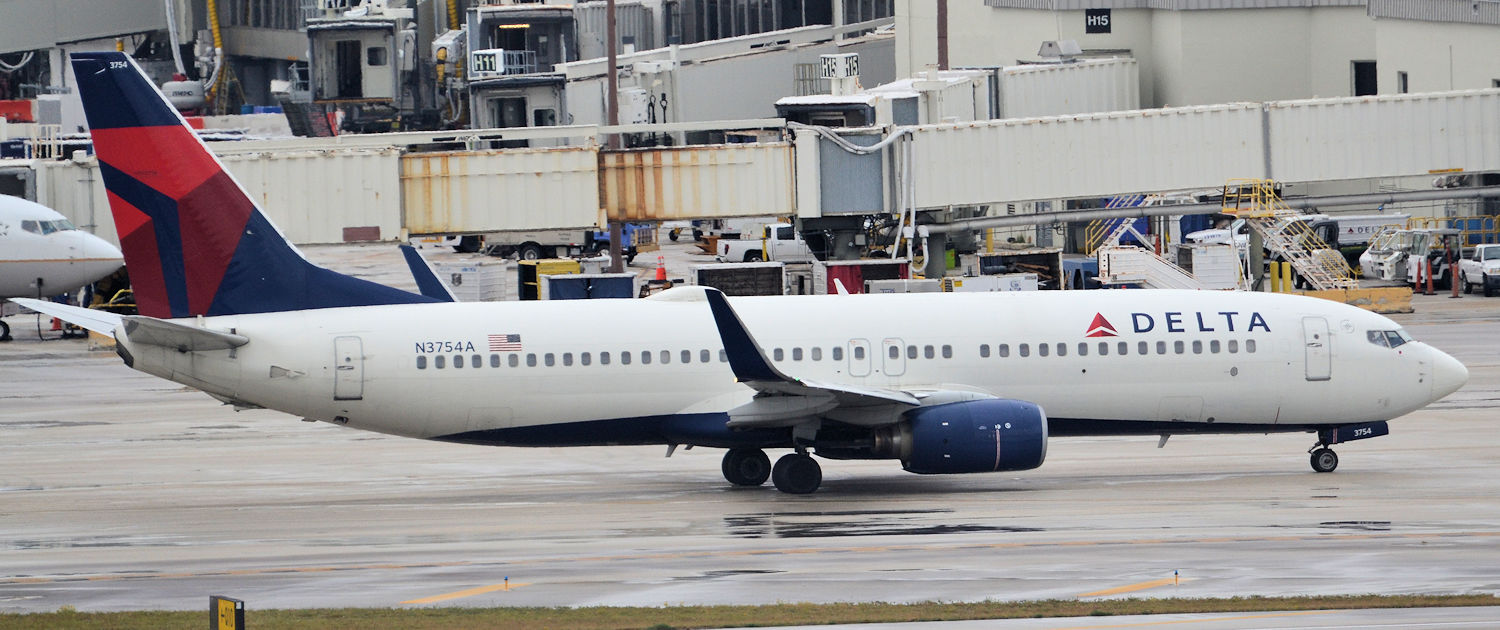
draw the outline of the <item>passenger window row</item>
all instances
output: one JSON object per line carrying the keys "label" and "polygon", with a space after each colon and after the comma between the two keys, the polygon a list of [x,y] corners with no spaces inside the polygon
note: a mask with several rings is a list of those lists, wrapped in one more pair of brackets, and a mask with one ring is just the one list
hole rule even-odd
{"label": "passenger window row", "polygon": [[[671,364],[675,357],[671,350],[655,351],[622,351],[615,354],[609,351],[597,352],[565,353],[489,354],[487,359],[488,367],[499,368],[503,364],[511,368],[520,367],[523,361],[526,367],[553,367],[592,366],[597,359],[597,365],[610,365],[616,357],[621,365],[630,365],[637,357],[641,364]],[[456,354],[452,355],[417,355],[416,360],[416,369],[428,369],[429,363],[433,369],[447,369],[480,368],[486,365],[486,355],[477,354],[467,355]],[[681,363],[710,363],[716,359],[709,349],[701,349],[695,352],[691,350],[680,350],[674,359]],[[716,360],[720,363],[727,363],[727,353],[719,349]]]}
{"label": "passenger window row", "polygon": [[[1236,354],[1241,352],[1256,353],[1256,343],[1254,339],[1225,341],[1215,340],[1194,340],[1189,343],[1181,340],[1171,342],[1163,341],[1150,342],[1140,341],[1133,343],[1124,341],[1091,343],[1082,341],[1076,345],[1076,356],[1088,356],[1092,350],[1097,356],[1128,355],[1133,352],[1138,355],[1191,354],[1218,354],[1223,353]],[[995,344],[993,356],[1001,358],[1011,357],[1013,350],[1018,357],[1030,357],[1034,353],[1040,357],[1054,356],[1067,357],[1070,345],[1066,343],[1017,344],[1013,349],[1011,344]],[[979,356],[986,359],[992,356],[991,345],[982,343],[979,347]]]}

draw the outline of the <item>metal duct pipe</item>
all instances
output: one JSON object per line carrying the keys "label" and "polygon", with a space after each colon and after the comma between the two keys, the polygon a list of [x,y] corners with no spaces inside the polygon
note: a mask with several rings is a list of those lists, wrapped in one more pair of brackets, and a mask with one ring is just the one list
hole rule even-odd
{"label": "metal duct pipe", "polygon": [[[1217,212],[1223,207],[1218,203],[1186,204],[1055,212],[972,219],[943,224],[920,226],[928,233],[944,233],[1024,225],[1034,225],[1116,218],[1130,218],[1198,214]],[[1500,186],[1423,191],[1306,197],[1283,200],[1287,206],[1294,209],[1313,207],[1330,207],[1455,199],[1500,198]]]}

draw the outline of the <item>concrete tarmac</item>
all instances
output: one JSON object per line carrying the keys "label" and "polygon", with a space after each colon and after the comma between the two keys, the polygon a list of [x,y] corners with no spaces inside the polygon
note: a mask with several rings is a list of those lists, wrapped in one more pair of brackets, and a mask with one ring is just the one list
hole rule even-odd
{"label": "concrete tarmac", "polygon": [[[253,609],[312,607],[672,605],[866,601],[896,602],[1339,594],[1500,593],[1500,440],[1495,409],[1500,398],[1500,299],[1417,297],[1417,314],[1398,316],[1412,334],[1455,355],[1472,370],[1469,385],[1445,400],[1393,423],[1389,437],[1341,445],[1339,471],[1321,476],[1307,467],[1311,435],[1177,436],[1158,451],[1155,437],[1054,439],[1043,468],[1019,473],[926,477],[903,473],[896,462],[824,462],[825,483],[814,496],[788,496],[769,488],[731,488],[719,475],[720,450],[680,450],[668,460],[658,447],[547,449],[492,448],[423,442],[310,423],[271,411],[236,412],[193,390],[126,369],[113,354],[88,351],[82,340],[39,339],[28,316],[10,317],[18,340],[0,346],[0,611],[202,609],[212,593],[243,599]],[[1418,612],[1408,622],[1441,621],[1446,614]],[[1243,627],[1290,627],[1263,620]]]}

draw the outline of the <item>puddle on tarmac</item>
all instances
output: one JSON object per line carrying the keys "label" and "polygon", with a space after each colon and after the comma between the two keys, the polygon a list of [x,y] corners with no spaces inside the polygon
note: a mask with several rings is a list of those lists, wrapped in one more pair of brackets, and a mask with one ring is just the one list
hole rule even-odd
{"label": "puddle on tarmac", "polygon": [[1391,531],[1393,524],[1389,521],[1330,521],[1318,523],[1320,527],[1344,530],[1375,531]]}
{"label": "puddle on tarmac", "polygon": [[690,576],[681,576],[673,578],[673,581],[690,581],[707,580],[744,575],[751,575],[785,573],[780,570],[762,570],[746,569],[744,570],[722,570],[710,571]]}
{"label": "puddle on tarmac", "polygon": [[1015,533],[1040,531],[1034,528],[933,522],[929,519],[922,519],[920,515],[949,513],[953,510],[934,509],[930,510],[888,510],[766,513],[726,516],[723,522],[731,535],[744,538],[809,538],[834,537],[925,535],[1009,532]]}

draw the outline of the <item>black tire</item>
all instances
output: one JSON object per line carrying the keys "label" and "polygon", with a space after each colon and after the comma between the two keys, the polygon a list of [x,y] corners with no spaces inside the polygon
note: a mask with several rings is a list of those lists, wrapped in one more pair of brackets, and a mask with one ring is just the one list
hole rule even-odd
{"label": "black tire", "polygon": [[758,251],[749,251],[744,256],[744,262],[761,262],[763,259],[763,253],[757,250]]}
{"label": "black tire", "polygon": [[682,230],[680,228],[670,229],[668,236],[670,241],[675,242],[679,241],[680,234]]}
{"label": "black tire", "polygon": [[772,481],[777,489],[788,494],[810,494],[816,491],[821,483],[821,467],[809,455],[796,453],[792,453],[779,458],[772,470]]}
{"label": "black tire", "polygon": [[769,458],[761,449],[749,448],[735,448],[728,450],[725,454],[721,465],[721,469],[726,480],[737,486],[759,486],[765,483],[771,474],[772,467]]}
{"label": "black tire", "polygon": [[10,329],[9,325],[2,321],[0,321],[0,342],[13,340],[10,334]]}
{"label": "black tire", "polygon": [[543,252],[541,247],[535,243],[525,243],[517,249],[519,260],[537,260],[543,258]]}
{"label": "black tire", "polygon": [[452,246],[456,253],[475,253],[479,251],[482,246],[482,238],[476,235],[466,235],[461,237],[460,241],[458,245]]}
{"label": "black tire", "polygon": [[1487,274],[1481,276],[1481,284],[1484,297],[1492,297],[1494,292],[1489,281]]}
{"label": "black tire", "polygon": [[1473,285],[1469,282],[1466,274],[1462,273],[1460,275],[1460,282],[1462,285],[1464,294],[1472,294],[1473,290]]}
{"label": "black tire", "polygon": [[1327,448],[1318,448],[1311,453],[1310,460],[1310,465],[1315,472],[1322,473],[1329,473],[1334,471],[1338,465],[1338,457],[1335,452]]}

